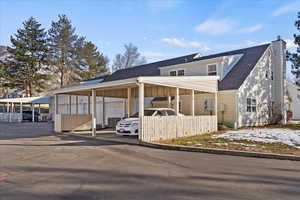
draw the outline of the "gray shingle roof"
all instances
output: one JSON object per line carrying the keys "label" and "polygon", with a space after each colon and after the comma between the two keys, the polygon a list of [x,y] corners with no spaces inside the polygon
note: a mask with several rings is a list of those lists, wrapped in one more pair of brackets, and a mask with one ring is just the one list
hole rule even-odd
{"label": "gray shingle roof", "polygon": [[209,59],[218,57],[239,54],[244,54],[241,58],[226,76],[223,80],[219,82],[219,90],[227,90],[238,89],[247,77],[254,67],[267,48],[271,44],[266,44],[262,45],[231,51],[205,56],[200,57],[196,59],[192,59],[197,53],[171,59],[161,61],[142,65],[130,68],[118,70],[109,76],[105,78],[104,82],[132,78],[140,76],[159,76],[160,72],[159,68],[173,65],[192,62],[196,61]]}

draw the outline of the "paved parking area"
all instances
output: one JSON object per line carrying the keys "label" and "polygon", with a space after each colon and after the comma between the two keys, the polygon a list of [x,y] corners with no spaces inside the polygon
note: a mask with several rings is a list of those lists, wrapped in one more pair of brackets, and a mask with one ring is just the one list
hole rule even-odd
{"label": "paved parking area", "polygon": [[[139,136],[125,136],[117,135],[113,129],[108,128],[106,129],[98,130],[97,129],[95,138],[110,141],[119,142],[123,144],[127,143],[128,144],[139,144],[138,137]],[[81,136],[90,136],[91,138],[92,134],[91,131],[77,131],[72,133],[73,134]]]}
{"label": "paved parking area", "polygon": [[171,151],[148,148],[132,144],[110,141],[103,139],[96,141],[52,133],[52,124],[44,123],[38,123],[8,124],[0,123],[0,200],[41,200],[45,200],[122,199],[134,200],[147,199],[190,199],[203,199],[207,200],[230,199],[260,199],[264,200],[269,199],[275,200],[290,199],[298,200],[300,195],[300,163],[293,161],[238,157],[200,153]]}

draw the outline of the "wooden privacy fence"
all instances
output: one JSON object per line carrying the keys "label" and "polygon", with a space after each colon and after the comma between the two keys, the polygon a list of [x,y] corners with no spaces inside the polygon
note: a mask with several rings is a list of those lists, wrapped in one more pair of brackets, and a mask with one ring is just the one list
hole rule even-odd
{"label": "wooden privacy fence", "polygon": [[190,136],[197,135],[205,133],[217,131],[217,117],[215,116],[157,116],[144,116],[141,121],[142,123],[142,134],[140,134],[140,140],[146,142],[162,140]]}
{"label": "wooden privacy fence", "polygon": [[92,116],[88,114],[69,115],[67,114],[56,114],[55,117],[55,132],[69,131],[78,130],[91,130],[92,126]]}

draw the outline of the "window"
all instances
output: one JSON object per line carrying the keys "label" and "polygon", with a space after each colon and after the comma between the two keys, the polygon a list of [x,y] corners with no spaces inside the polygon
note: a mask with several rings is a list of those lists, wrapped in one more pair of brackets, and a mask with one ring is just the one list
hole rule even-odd
{"label": "window", "polygon": [[247,98],[247,112],[256,112],[256,99],[254,98]]}
{"label": "window", "polygon": [[209,76],[213,76],[217,75],[217,65],[215,64],[209,64],[208,67],[208,74]]}
{"label": "window", "polygon": [[204,111],[207,112],[212,112],[213,110],[213,101],[215,100],[211,99],[206,99],[204,102]]}
{"label": "window", "polygon": [[185,71],[182,69],[178,70],[174,70],[169,72],[170,76],[184,76],[185,75]]}
{"label": "window", "polygon": [[184,76],[184,70],[178,70],[177,73],[178,76]]}
{"label": "window", "polygon": [[274,78],[274,75],[272,70],[271,72],[271,80],[275,79]]}
{"label": "window", "polygon": [[170,76],[177,76],[177,71],[170,71]]}

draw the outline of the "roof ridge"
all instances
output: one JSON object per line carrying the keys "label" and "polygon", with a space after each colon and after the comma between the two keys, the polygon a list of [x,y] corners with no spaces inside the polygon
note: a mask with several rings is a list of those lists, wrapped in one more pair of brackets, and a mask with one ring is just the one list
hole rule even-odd
{"label": "roof ridge", "polygon": [[[204,55],[198,58],[197,58],[193,60],[198,60],[202,59],[206,57],[211,57],[219,55],[224,54],[232,53],[238,51],[243,51],[254,48],[261,47],[261,46],[270,45],[270,43],[264,43],[266,44],[262,44],[254,46],[238,49],[234,50],[226,51],[218,53],[206,55]],[[112,72],[114,73],[120,71],[135,69],[135,68],[140,67],[146,66],[152,64],[156,64],[158,63],[170,61],[170,60],[183,58],[195,55],[195,54],[199,54],[199,52],[195,53],[194,53],[182,56],[170,58],[171,59],[159,60],[161,61],[152,62],[144,64],[131,67],[117,70],[118,71]]]}
{"label": "roof ridge", "polygon": [[175,59],[178,59],[190,56],[192,56],[199,53],[199,52],[195,53],[194,53],[182,56],[170,58],[168,59],[158,61],[147,63],[144,64],[131,67],[117,70],[117,71],[113,72],[114,74],[115,72],[119,71],[131,69],[144,66],[152,64],[155,64],[168,61]]}

